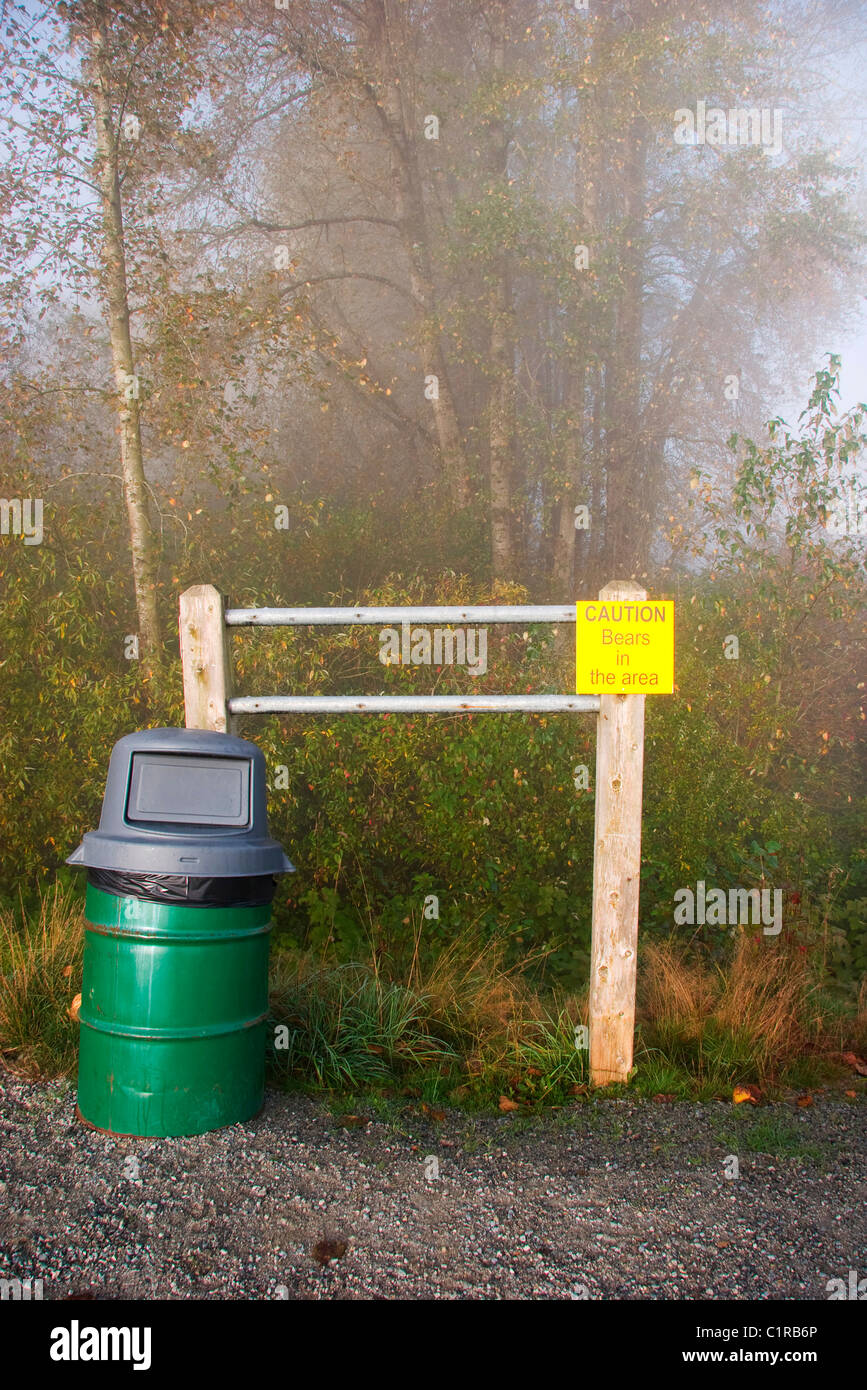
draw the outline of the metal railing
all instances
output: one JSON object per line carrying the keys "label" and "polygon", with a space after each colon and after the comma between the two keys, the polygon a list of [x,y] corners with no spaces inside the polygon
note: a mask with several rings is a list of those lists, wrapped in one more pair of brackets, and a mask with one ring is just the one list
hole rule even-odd
{"label": "metal railing", "polygon": [[[429,624],[574,623],[575,605],[516,605],[299,608],[227,608],[215,587],[201,584],[182,593],[180,603],[180,637],[187,727],[231,732],[236,716],[277,712],[294,714],[519,712],[524,713],[596,713],[597,725],[589,1046],[591,1078],[598,1084],[626,1081],[632,1066],[633,1050],[644,743],[644,694],[402,695],[235,695],[226,633],[233,627]],[[645,599],[645,591],[630,583],[606,585],[599,596],[601,600]]]}
{"label": "metal railing", "polygon": [[354,608],[336,607],[226,609],[224,619],[226,626],[289,626],[366,624],[373,625],[400,622],[430,624],[478,623],[482,624],[507,623],[575,622],[575,609],[573,605],[535,605],[421,606]]}
{"label": "metal railing", "polygon": [[[568,712],[599,713],[599,696],[544,694],[517,695],[455,695],[299,696],[283,695],[227,697],[228,715],[281,712],[288,713],[460,713],[473,711],[506,712]],[[282,608],[226,609],[224,616],[225,627],[321,626],[356,625],[495,623],[521,624],[574,622],[575,606],[541,605],[474,605],[349,608]]]}

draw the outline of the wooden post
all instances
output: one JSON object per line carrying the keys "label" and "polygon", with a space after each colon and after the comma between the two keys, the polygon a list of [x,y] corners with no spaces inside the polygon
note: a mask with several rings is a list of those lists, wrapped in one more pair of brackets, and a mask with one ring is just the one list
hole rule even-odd
{"label": "wooden post", "polygon": [[231,693],[231,669],[224,616],[224,600],[218,590],[210,585],[197,585],[186,590],[180,597],[179,629],[183,679],[186,727],[232,733],[234,723],[228,711],[228,703]]}
{"label": "wooden post", "polygon": [[[591,968],[589,1007],[590,1067],[592,1083],[602,1085],[626,1081],[633,1063],[643,775],[645,695],[601,694],[597,730]],[[634,601],[646,598],[646,590],[629,582],[615,582],[600,590],[600,602]]]}

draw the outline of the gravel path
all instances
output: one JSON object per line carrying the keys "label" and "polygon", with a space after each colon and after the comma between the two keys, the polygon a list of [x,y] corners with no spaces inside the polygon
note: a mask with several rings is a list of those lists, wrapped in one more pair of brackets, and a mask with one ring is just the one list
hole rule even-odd
{"label": "gravel path", "polygon": [[744,1112],[727,1105],[597,1100],[540,1120],[510,1115],[476,1118],[451,1111],[439,1120],[412,1106],[386,1120],[339,1117],[318,1100],[269,1092],[262,1115],[245,1125],[194,1138],[146,1141],[110,1139],[75,1121],[73,1088],[68,1083],[34,1084],[0,1077],[0,1277],[43,1279],[45,1299],[85,1294],[98,1298],[492,1298],[825,1299],[828,1279],[867,1276],[867,1099],[820,1095],[808,1110],[785,1102]]}

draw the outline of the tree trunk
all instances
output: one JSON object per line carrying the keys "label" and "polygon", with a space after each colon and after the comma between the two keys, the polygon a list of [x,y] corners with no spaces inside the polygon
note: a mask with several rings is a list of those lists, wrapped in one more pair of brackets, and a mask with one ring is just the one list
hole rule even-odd
{"label": "tree trunk", "polygon": [[153,687],[157,688],[163,657],[157,601],[157,553],[150,519],[141,443],[140,412],[130,330],[122,202],[118,168],[118,153],[110,97],[110,60],[105,23],[98,25],[91,33],[93,64],[92,98],[96,122],[97,144],[95,172],[102,202],[102,287],[107,307],[121,446],[123,489],[128,519],[135,598],[143,668]]}
{"label": "tree trunk", "polygon": [[[579,495],[583,460],[583,418],[586,368],[575,366],[570,374],[566,407],[568,433],[564,450],[564,480],[556,530],[551,574],[552,582],[552,598],[554,602],[570,601],[574,597],[576,544],[577,540],[575,506],[583,503],[589,506],[591,500],[588,494]],[[592,533],[594,518],[591,510],[590,524]]]}
{"label": "tree trunk", "polygon": [[[496,258],[493,282],[489,295],[490,330],[489,357],[492,382],[489,399],[489,487],[492,570],[495,579],[514,579],[512,492],[515,432],[515,325],[508,255],[503,253]],[[491,117],[489,127],[492,188],[508,189],[508,155],[509,139],[502,115]],[[497,0],[490,10],[491,44],[491,66],[496,80],[501,81],[505,70],[507,0]]]}
{"label": "tree trunk", "polygon": [[641,420],[641,366],[643,274],[643,228],[646,200],[645,182],[647,142],[647,122],[642,114],[633,115],[624,135],[621,264],[622,287],[617,306],[612,359],[606,384],[607,446],[606,512],[607,560],[611,574],[623,579],[636,577],[646,557],[649,538],[649,519],[643,515]]}
{"label": "tree trunk", "polygon": [[[576,543],[574,506],[584,503],[590,507],[590,533],[583,548],[586,569],[589,563],[591,547],[601,523],[597,496],[590,497],[587,487],[587,461],[584,457],[584,426],[588,382],[587,351],[592,345],[586,340],[570,367],[566,406],[568,437],[564,453],[565,476],[552,564],[553,597],[555,602],[573,596]],[[575,202],[581,216],[576,242],[589,245],[592,258],[599,254],[597,240],[599,217],[598,195],[601,172],[593,140],[586,137],[577,157],[576,177],[577,185]],[[602,127],[596,94],[589,94],[586,101],[592,104],[584,118],[585,128],[598,134]],[[592,456],[589,461],[592,470],[596,463]],[[588,314],[592,323],[592,303]],[[585,299],[591,298],[588,290]]]}
{"label": "tree trunk", "polygon": [[514,341],[511,326],[511,313],[507,272],[502,269],[490,296],[491,331],[490,336],[490,363],[494,375],[489,404],[489,488],[492,568],[494,578],[513,579],[512,492],[512,474],[515,425]]}
{"label": "tree trunk", "polygon": [[444,473],[454,507],[461,510],[471,502],[469,467],[437,320],[438,309],[422,176],[418,155],[418,141],[423,137],[418,113],[407,107],[409,99],[404,95],[412,86],[404,27],[407,23],[404,5],[393,14],[391,0],[371,0],[365,12],[365,28],[372,65],[376,75],[380,110],[385,119],[395,160],[396,210],[410,273],[410,288],[419,312],[420,347],[424,376],[437,378],[437,394],[431,401],[435,431]]}

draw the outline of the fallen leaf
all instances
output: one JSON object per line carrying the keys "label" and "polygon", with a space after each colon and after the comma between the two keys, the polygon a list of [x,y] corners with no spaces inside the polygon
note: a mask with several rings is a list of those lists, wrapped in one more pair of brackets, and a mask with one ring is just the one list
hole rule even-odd
{"label": "fallen leaf", "polygon": [[856,1071],[856,1073],[863,1076],[867,1076],[867,1062],[852,1052],[841,1053],[842,1061]]}
{"label": "fallen leaf", "polygon": [[340,1116],[336,1120],[336,1124],[340,1127],[363,1127],[370,1123],[369,1118],[354,1114],[345,1114]]}
{"label": "fallen leaf", "polygon": [[502,1094],[499,1099],[499,1108],[501,1112],[511,1112],[519,1109],[519,1103],[512,1100],[508,1097]]}
{"label": "fallen leaf", "polygon": [[676,1098],[674,1093],[657,1093],[651,1098],[657,1102],[673,1102]]}
{"label": "fallen leaf", "polygon": [[445,1111],[433,1108],[423,1101],[421,1108],[424,1114],[431,1118],[434,1122],[441,1123],[446,1119]]}
{"label": "fallen leaf", "polygon": [[734,1087],[733,1096],[733,1100],[735,1104],[739,1104],[748,1102],[755,1105],[759,1104],[761,1097],[761,1092],[757,1086],[750,1084],[738,1084]]}
{"label": "fallen leaf", "polygon": [[82,996],[80,992],[72,1000],[68,1010],[68,1015],[72,1020],[77,1022],[79,1018]]}
{"label": "fallen leaf", "polygon": [[62,974],[63,978],[67,979],[71,977],[72,971],[72,966],[68,965],[63,969]]}
{"label": "fallen leaf", "polygon": [[813,1097],[807,1092],[797,1097],[796,1103],[799,1108],[807,1108],[813,1105]]}
{"label": "fallen leaf", "polygon": [[849,1098],[857,1098],[857,1093],[855,1090],[847,1089],[844,1094]]}
{"label": "fallen leaf", "polygon": [[314,1259],[320,1265],[326,1265],[332,1260],[340,1258],[344,1255],[347,1249],[346,1241],[339,1239],[330,1239],[324,1238],[317,1242],[312,1248],[311,1252]]}

